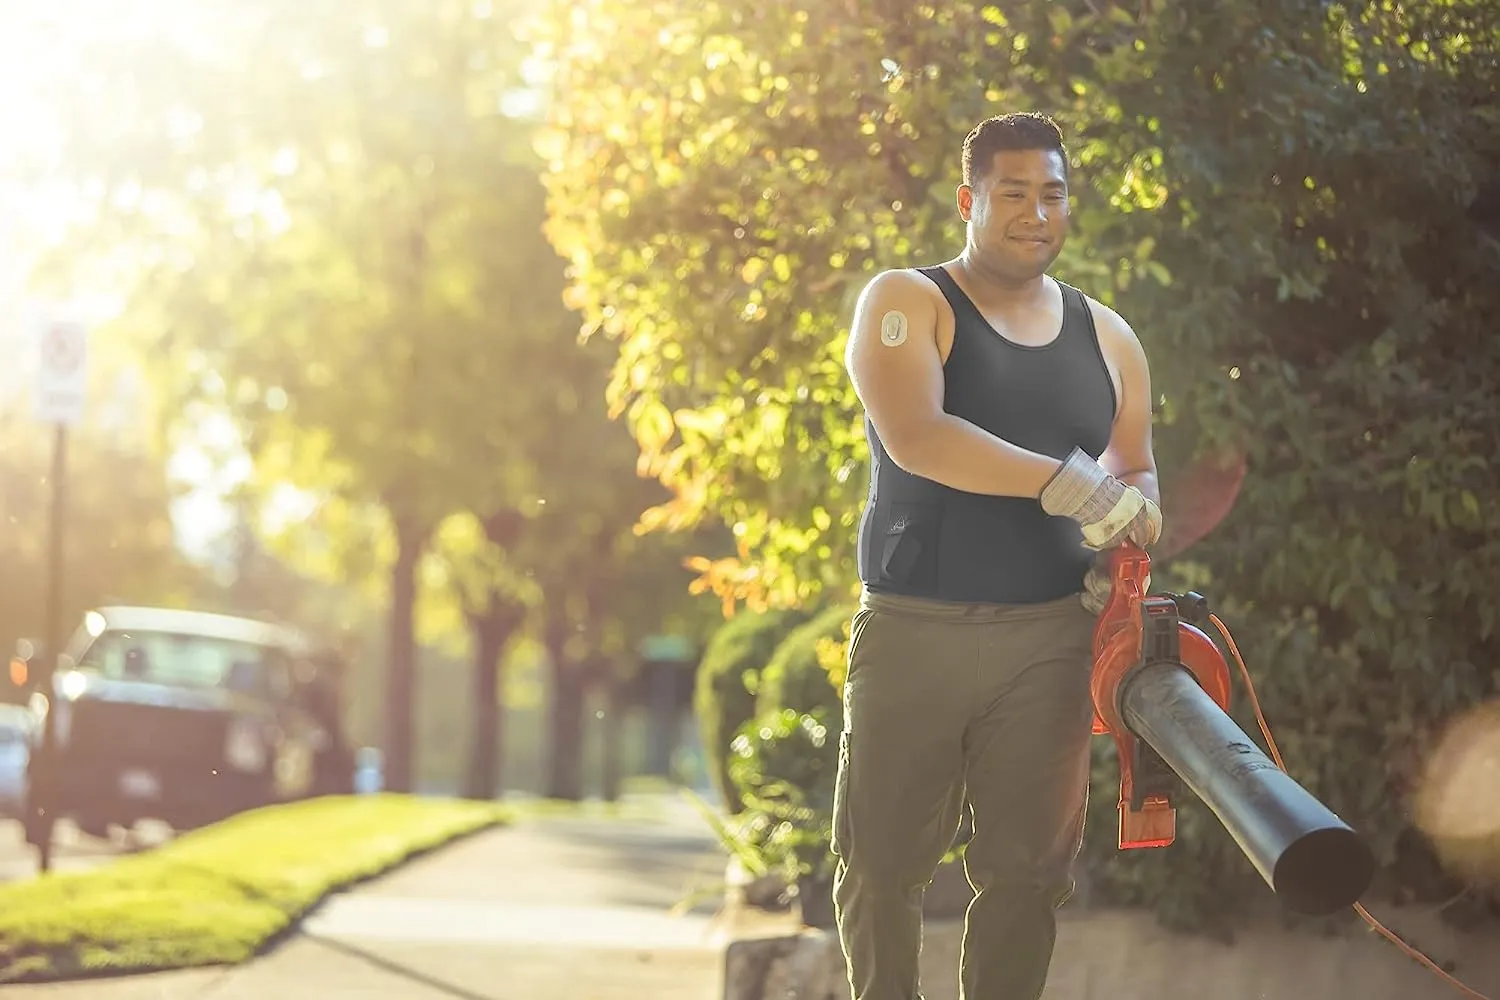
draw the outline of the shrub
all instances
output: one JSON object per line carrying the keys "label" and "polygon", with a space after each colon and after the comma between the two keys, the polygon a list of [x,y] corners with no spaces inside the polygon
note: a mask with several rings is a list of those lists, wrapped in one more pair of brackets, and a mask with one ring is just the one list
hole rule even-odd
{"label": "shrub", "polygon": [[780,609],[764,612],[743,611],[731,618],[715,632],[706,647],[696,676],[694,706],[710,774],[726,808],[734,814],[742,808],[727,770],[730,743],[743,725],[755,715],[758,678],[783,640],[810,617],[811,612],[799,609]]}
{"label": "shrub", "polygon": [[841,693],[820,656],[820,647],[829,640],[840,642],[846,638],[846,630],[854,609],[843,604],[828,608],[792,630],[778,647],[762,673],[754,711],[757,719],[784,708],[807,714],[821,709],[834,728],[842,728],[842,710]]}
{"label": "shrub", "polygon": [[838,731],[826,705],[804,712],[788,707],[760,713],[740,729],[731,745],[728,767],[733,785],[746,808],[745,817],[765,870],[781,872],[791,884],[803,879],[825,879],[831,876],[833,861],[830,851],[833,794],[838,762]]}

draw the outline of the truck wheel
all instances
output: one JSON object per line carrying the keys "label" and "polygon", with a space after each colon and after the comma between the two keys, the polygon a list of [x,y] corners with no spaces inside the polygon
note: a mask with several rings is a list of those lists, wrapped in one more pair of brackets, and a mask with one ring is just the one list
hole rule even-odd
{"label": "truck wheel", "polygon": [[103,840],[110,840],[110,823],[108,819],[95,816],[75,817],[75,822],[80,832],[90,837]]}

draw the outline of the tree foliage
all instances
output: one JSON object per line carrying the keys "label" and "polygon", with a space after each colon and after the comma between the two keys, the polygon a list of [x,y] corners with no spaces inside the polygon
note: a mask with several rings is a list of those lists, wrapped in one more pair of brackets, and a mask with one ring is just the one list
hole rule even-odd
{"label": "tree foliage", "polygon": [[[962,246],[953,200],[962,135],[989,113],[1035,108],[1057,116],[1071,141],[1075,236],[1056,273],[1118,308],[1141,335],[1154,369],[1159,461],[1167,478],[1197,455],[1242,451],[1251,469],[1236,507],[1219,530],[1157,576],[1210,589],[1236,632],[1293,773],[1370,837],[1393,885],[1434,892],[1404,810],[1435,731],[1461,706],[1496,693],[1496,614],[1486,586],[1500,571],[1500,478],[1487,453],[1500,391],[1494,285],[1500,271],[1500,20],[1494,6],[1470,0],[1234,6],[1203,1],[1135,8],[1081,1],[1028,5],[879,6],[590,1],[555,7],[537,35],[556,68],[547,156],[553,242],[571,262],[570,300],[618,347],[611,401],[627,415],[651,467],[676,493],[657,518],[668,527],[715,516],[735,528],[740,559],[704,565],[722,592],[787,603],[851,583],[853,530],[864,487],[860,416],[840,363],[853,294],[878,269],[936,263]],[[1209,818],[1159,856],[1109,860],[1116,892],[1163,904],[1260,892],[1247,865]]]}
{"label": "tree foliage", "polygon": [[[72,432],[69,450],[67,497],[63,523],[64,553],[61,622],[64,640],[78,626],[86,609],[108,603],[176,605],[203,583],[198,572],[177,549],[171,519],[172,488],[162,457],[145,448],[134,447],[89,424]],[[26,415],[0,416],[0,505],[4,526],[0,539],[0,641],[7,661],[18,639],[45,640],[45,599],[48,591],[51,478],[50,435]]]}

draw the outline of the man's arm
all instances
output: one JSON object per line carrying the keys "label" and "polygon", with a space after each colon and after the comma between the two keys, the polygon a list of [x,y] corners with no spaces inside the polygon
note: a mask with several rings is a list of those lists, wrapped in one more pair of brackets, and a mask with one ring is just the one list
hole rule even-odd
{"label": "man's arm", "polygon": [[876,276],[865,288],[856,307],[845,359],[856,393],[892,460],[907,472],[969,493],[1036,498],[1062,464],[1056,459],[1017,447],[943,410],[944,381],[942,361],[937,342],[937,308],[933,296],[919,283],[925,280],[909,272],[888,271]]}
{"label": "man's arm", "polygon": [[1120,374],[1121,386],[1121,403],[1108,446],[1100,458],[1100,464],[1119,480],[1135,487],[1149,499],[1160,506],[1159,486],[1152,437],[1151,384],[1148,361],[1138,337],[1126,322],[1112,310],[1097,304],[1092,306],[1100,337],[1108,340]]}

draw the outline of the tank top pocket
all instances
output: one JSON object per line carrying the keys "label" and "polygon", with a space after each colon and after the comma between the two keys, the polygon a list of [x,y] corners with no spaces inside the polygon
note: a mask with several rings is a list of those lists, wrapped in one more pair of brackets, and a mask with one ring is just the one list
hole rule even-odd
{"label": "tank top pocket", "polygon": [[938,561],[942,508],[939,504],[896,501],[890,503],[880,563],[880,582],[906,587],[926,588],[935,586],[938,580]]}

